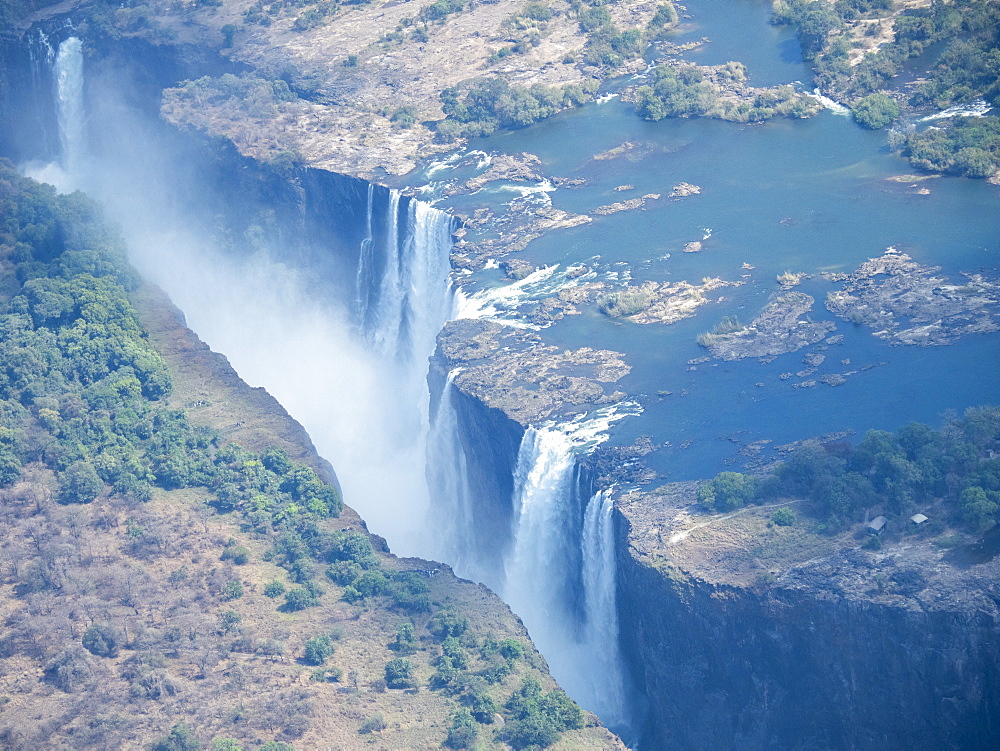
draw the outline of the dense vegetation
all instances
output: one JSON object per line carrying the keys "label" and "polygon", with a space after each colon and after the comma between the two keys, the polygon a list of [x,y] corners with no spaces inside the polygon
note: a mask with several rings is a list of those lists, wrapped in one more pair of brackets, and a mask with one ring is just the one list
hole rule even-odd
{"label": "dense vegetation", "polygon": [[227,113],[232,119],[241,119],[242,115],[254,118],[270,118],[277,115],[283,103],[294,102],[299,98],[283,79],[270,80],[247,74],[236,75],[227,73],[219,77],[204,76],[198,79],[183,82],[178,87],[164,90],[164,106],[168,108],[179,106],[190,108],[198,112],[208,112],[209,108]]}
{"label": "dense vegetation", "polygon": [[991,116],[982,118],[961,117],[953,118],[946,129],[937,128],[914,132],[901,136],[898,143],[904,155],[916,166],[923,169],[977,178],[988,177],[1000,169],[1000,117]]}
{"label": "dense vegetation", "polygon": [[545,118],[566,107],[578,106],[587,100],[596,89],[596,84],[570,85],[560,88],[536,84],[530,87],[511,85],[500,77],[479,79],[465,90],[450,88],[442,91],[441,98],[446,119],[437,124],[438,139],[447,142],[455,139],[488,136],[499,130],[509,130],[523,128]]}
{"label": "dense vegetation", "polygon": [[751,503],[767,503],[784,500],[804,501],[800,508],[817,520],[829,531],[837,531],[863,520],[865,512],[875,509],[894,520],[923,510],[938,521],[930,527],[939,530],[944,522],[966,525],[972,531],[983,532],[1000,521],[1000,435],[1000,407],[969,409],[963,417],[949,420],[939,432],[915,422],[894,433],[870,430],[855,447],[848,443],[806,444],[777,466],[769,476],[761,478],[734,472],[724,472],[698,489],[699,502],[711,511],[730,511]]}
{"label": "dense vegetation", "polygon": [[745,86],[746,70],[742,64],[732,62],[723,66],[707,69],[693,65],[677,65],[661,64],[653,71],[651,84],[640,87],[635,91],[639,115],[645,119],[655,121],[670,117],[709,117],[739,122],[757,122],[778,116],[795,117],[806,117],[816,113],[819,107],[813,98],[796,93],[790,85],[764,89],[751,89]]}
{"label": "dense vegetation", "polygon": [[[911,107],[942,109],[983,99],[997,107],[1000,103],[1000,4],[995,0],[955,0],[949,3],[935,2],[924,8],[906,9],[892,19],[892,40],[865,54],[855,66],[850,63],[851,50],[865,34],[879,33],[878,19],[887,19],[895,10],[890,0],[774,0],[773,22],[795,25],[804,55],[815,64],[817,86],[840,100],[853,103],[854,117],[863,127],[882,128],[897,119],[903,102]],[[989,116],[979,126],[960,120],[938,122],[943,129],[894,138],[894,143],[916,167],[972,177],[986,177],[1000,168],[996,150],[997,117]],[[907,61],[930,52],[932,45],[943,47],[935,59],[929,60],[926,76],[911,90],[895,90],[898,84],[896,78]]]}
{"label": "dense vegetation", "polygon": [[5,31],[22,18],[35,11],[48,6],[56,4],[57,0],[3,0],[0,3],[0,32]]}

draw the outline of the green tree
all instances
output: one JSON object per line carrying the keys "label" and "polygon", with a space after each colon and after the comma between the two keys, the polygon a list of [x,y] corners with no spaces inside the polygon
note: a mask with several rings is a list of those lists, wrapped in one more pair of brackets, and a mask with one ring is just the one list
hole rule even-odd
{"label": "green tree", "polygon": [[242,598],[244,594],[244,589],[242,583],[238,580],[229,580],[223,587],[221,591],[221,599],[224,601],[230,601]]}
{"label": "green tree", "polygon": [[174,725],[171,729],[168,735],[154,742],[149,748],[153,751],[200,751],[201,745],[194,733],[185,723],[181,722]]}
{"label": "green tree", "polygon": [[405,622],[398,627],[394,640],[389,644],[389,648],[403,656],[413,655],[417,650],[417,644],[414,627],[411,622]]}
{"label": "green tree", "polygon": [[884,93],[873,93],[859,100],[852,109],[853,116],[856,122],[866,128],[873,129],[882,129],[898,118],[900,114],[899,105],[891,97]]}
{"label": "green tree", "polygon": [[758,484],[756,478],[749,475],[733,472],[722,472],[713,479],[698,489],[697,496],[700,504],[710,511],[719,511],[724,512],[734,510],[747,504],[754,498]]}
{"label": "green tree", "polygon": [[92,624],[85,632],[82,638],[82,645],[92,654],[103,657],[117,657],[120,640],[120,636],[116,630],[106,625]]}
{"label": "green tree", "polygon": [[455,749],[469,749],[474,747],[478,733],[478,729],[475,721],[468,709],[463,708],[458,710],[453,714],[450,728],[443,745],[448,748]]}
{"label": "green tree", "polygon": [[328,658],[334,654],[335,650],[332,640],[329,635],[321,635],[310,639],[306,641],[304,649],[304,660],[308,665],[320,666],[326,663]]}
{"label": "green tree", "polygon": [[263,591],[264,595],[270,598],[276,598],[285,593],[286,589],[285,585],[280,581],[274,580],[266,584]]}
{"label": "green tree", "polygon": [[72,464],[63,472],[58,475],[58,498],[61,503],[89,503],[96,499],[105,486],[92,464],[84,461],[77,461]]}
{"label": "green tree", "polygon": [[977,486],[972,486],[963,490],[960,496],[960,504],[964,518],[980,532],[984,532],[995,525],[1000,507],[996,502],[990,500],[985,490]]}
{"label": "green tree", "polygon": [[415,685],[413,665],[408,659],[402,658],[394,658],[387,663],[384,670],[387,687],[396,689],[409,688]]}
{"label": "green tree", "polygon": [[790,509],[786,507],[778,508],[772,515],[771,520],[776,526],[791,526],[795,523],[796,519],[794,512]]}

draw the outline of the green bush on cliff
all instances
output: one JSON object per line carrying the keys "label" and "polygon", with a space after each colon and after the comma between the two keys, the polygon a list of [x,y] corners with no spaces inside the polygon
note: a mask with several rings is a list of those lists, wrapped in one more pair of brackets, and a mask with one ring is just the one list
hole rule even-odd
{"label": "green bush on cliff", "polygon": [[[191,424],[183,410],[170,409],[163,403],[173,387],[166,363],[150,342],[127,295],[137,287],[137,277],[127,262],[122,240],[106,229],[95,206],[81,194],[59,195],[52,189],[22,177],[6,162],[0,162],[0,256],[8,266],[3,281],[6,297],[0,308],[0,484],[8,485],[17,480],[23,462],[38,460],[56,472],[59,502],[90,503],[106,490],[138,503],[150,500],[153,485],[166,489],[197,487],[209,491],[219,512],[240,511],[252,528],[269,535],[294,534],[299,541],[317,521],[339,515],[343,504],[336,490],[309,468],[293,462],[281,449],[270,449],[260,456],[234,445],[223,446],[212,429]],[[297,580],[304,584],[309,545],[301,543],[302,554],[293,555],[279,545],[278,557]],[[374,560],[370,544],[365,539],[342,542],[361,561]],[[228,556],[238,563],[247,552],[234,549]],[[316,588],[303,590],[312,599],[318,597]]]}
{"label": "green bush on cliff", "polygon": [[753,500],[756,494],[758,482],[754,476],[733,472],[722,472],[714,478],[700,487],[697,492],[697,497],[700,504],[709,511],[727,512],[740,508]]}
{"label": "green bush on cliff", "polygon": [[535,679],[525,679],[519,689],[514,692],[506,704],[504,714],[507,721],[503,733],[505,740],[516,749],[539,747],[544,748],[552,745],[564,730],[583,728],[583,714],[579,707],[562,691],[557,689],[546,693],[542,692],[540,684]]}
{"label": "green bush on cliff", "polygon": [[638,114],[645,119],[655,121],[670,117],[708,117],[737,122],[757,122],[780,116],[787,117],[807,117],[818,111],[819,106],[812,98],[796,93],[790,85],[763,89],[745,89],[745,95],[738,96],[726,95],[721,84],[743,84],[747,75],[744,65],[730,62],[712,72],[718,82],[711,80],[703,69],[693,65],[661,64],[654,69],[650,84],[638,88],[635,94]]}
{"label": "green bush on cliff", "polygon": [[[1000,82],[995,69],[1000,51],[1000,38],[996,33],[996,0],[955,0],[949,3],[936,2],[920,8],[909,8],[895,16],[891,40],[868,52],[855,65],[850,63],[851,35],[844,33],[846,24],[862,19],[886,18],[894,9],[890,0],[838,0],[832,3],[819,0],[774,0],[772,19],[774,23],[792,24],[797,29],[804,56],[814,63],[816,84],[835,97],[848,100],[858,99],[894,87],[896,78],[907,60],[919,56],[935,43],[947,45],[911,96],[910,103],[916,106],[948,107],[952,104],[969,102],[979,97],[994,101],[1000,94]],[[861,26],[851,32],[858,37]]]}
{"label": "green bush on cliff", "polygon": [[988,116],[983,118],[957,117],[945,122],[943,127],[911,133],[903,140],[902,153],[915,167],[975,178],[988,177],[1000,169],[1000,117]]}

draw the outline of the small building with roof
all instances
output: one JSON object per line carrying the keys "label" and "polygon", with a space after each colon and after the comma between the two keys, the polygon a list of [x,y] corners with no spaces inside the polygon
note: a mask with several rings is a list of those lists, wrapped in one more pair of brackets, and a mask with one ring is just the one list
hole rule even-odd
{"label": "small building with roof", "polygon": [[874,519],[866,526],[866,530],[869,534],[880,535],[884,529],[888,521],[885,516],[879,516]]}

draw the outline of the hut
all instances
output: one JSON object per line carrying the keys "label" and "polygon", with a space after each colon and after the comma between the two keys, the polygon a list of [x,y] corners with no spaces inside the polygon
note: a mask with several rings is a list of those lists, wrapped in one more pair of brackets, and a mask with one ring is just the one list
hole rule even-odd
{"label": "hut", "polygon": [[879,516],[874,519],[866,526],[866,530],[869,534],[876,535],[880,535],[884,529],[887,523],[887,518],[884,516]]}

